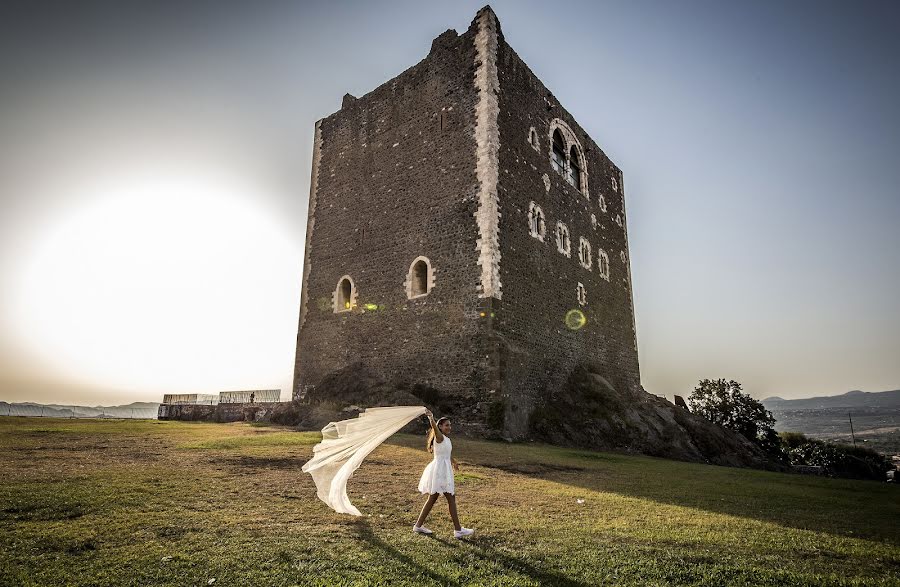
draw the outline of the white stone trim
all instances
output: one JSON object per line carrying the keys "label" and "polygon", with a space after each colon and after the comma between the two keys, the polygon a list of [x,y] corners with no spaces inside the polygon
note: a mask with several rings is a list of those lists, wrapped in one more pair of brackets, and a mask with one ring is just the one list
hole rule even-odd
{"label": "white stone trim", "polygon": [[475,214],[479,235],[476,241],[476,248],[479,253],[478,263],[481,267],[481,282],[478,288],[479,297],[501,299],[499,228],[500,215],[497,189],[499,173],[499,147],[500,143],[498,122],[499,110],[498,94],[499,84],[497,69],[497,24],[495,14],[489,9],[483,9],[478,16],[478,31],[475,38],[476,57],[475,86],[478,92],[478,100],[475,111],[476,175],[478,182],[478,208]]}
{"label": "white stone trim", "polygon": [[535,151],[540,152],[539,142],[540,144],[538,133],[533,125],[529,130],[527,139],[529,143]]}
{"label": "white stone trim", "polygon": [[[430,259],[424,256],[419,256],[413,260],[409,267],[404,285],[406,293],[408,299],[416,299],[428,296],[435,285],[435,271],[432,266]],[[426,293],[413,295],[412,291],[413,285],[413,269],[420,260],[426,263]]]}
{"label": "white stone trim", "polygon": [[586,290],[582,282],[578,282],[576,288],[576,297],[579,303],[579,304],[583,306],[588,304],[587,303]]}
{"label": "white stone trim", "polygon": [[589,199],[589,190],[587,164],[584,150],[574,131],[561,119],[556,118],[551,121],[548,136],[550,157],[552,166],[552,147],[554,131],[559,130],[565,143],[566,165],[566,169],[561,174],[566,179],[571,170],[571,166],[569,162],[569,155],[572,146],[575,146],[579,154],[581,165],[581,188],[580,193]]}
{"label": "white stone trim", "polygon": [[[352,278],[348,275],[343,275],[338,281],[332,296],[332,303],[333,313],[341,313],[350,312],[357,307],[357,290],[356,285]],[[350,295],[350,308],[339,308],[338,306],[339,292],[341,284],[345,279],[349,281],[351,286]]]}
{"label": "white stone trim", "polygon": [[316,121],[314,135],[313,156],[308,206],[308,217],[306,231],[305,248],[301,294],[298,335],[304,324],[308,313],[308,283],[311,266],[310,260],[311,254],[311,243],[315,221],[315,213],[317,202],[317,193],[318,175],[322,148],[321,121]]}
{"label": "white stone trim", "polygon": [[579,248],[579,261],[582,266],[589,271],[592,270],[592,252],[590,242],[584,237],[580,237]]}
{"label": "white stone trim", "polygon": [[601,277],[607,281],[610,281],[610,267],[609,258],[607,252],[600,247],[598,250],[598,266]]}
{"label": "white stone trim", "polygon": [[569,258],[571,255],[571,239],[568,227],[562,221],[557,221],[556,228],[556,237],[557,251]]}
{"label": "white stone trim", "polygon": [[[527,217],[529,234],[542,242],[544,242],[546,231],[546,226],[545,215],[540,207],[532,200],[529,205],[528,218]],[[538,222],[534,222],[536,218]]]}
{"label": "white stone trim", "polygon": [[[626,276],[632,316],[632,324],[634,348],[637,352],[638,346],[636,335],[636,319],[634,307],[634,297],[632,283],[632,278],[630,266],[630,254],[626,252]],[[627,221],[623,225],[625,245],[625,250],[630,252],[628,241]],[[620,177],[623,189],[622,202],[622,211],[624,215],[625,213],[624,180],[620,171]]]}
{"label": "white stone trim", "polygon": [[602,212],[607,212],[607,207],[606,203],[605,198],[602,193],[598,195],[599,199],[599,205]]}

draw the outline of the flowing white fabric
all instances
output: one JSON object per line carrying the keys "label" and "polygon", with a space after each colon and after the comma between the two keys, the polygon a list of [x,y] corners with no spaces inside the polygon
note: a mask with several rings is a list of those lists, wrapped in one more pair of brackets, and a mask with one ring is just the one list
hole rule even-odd
{"label": "flowing white fabric", "polygon": [[337,512],[361,516],[359,510],[351,504],[346,491],[347,482],[354,472],[361,464],[365,457],[385,440],[413,419],[426,413],[426,408],[421,406],[401,406],[368,408],[356,418],[337,422],[331,422],[322,429],[323,440],[313,448],[314,457],[302,466],[302,471],[310,473],[316,485],[318,498]]}

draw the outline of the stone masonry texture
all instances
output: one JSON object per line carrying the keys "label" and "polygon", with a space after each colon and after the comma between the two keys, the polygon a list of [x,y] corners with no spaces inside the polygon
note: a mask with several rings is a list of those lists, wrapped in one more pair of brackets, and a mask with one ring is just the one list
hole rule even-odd
{"label": "stone masonry texture", "polygon": [[[640,389],[622,177],[617,168],[505,41],[494,12],[488,7],[480,10],[468,30],[460,35],[451,29],[436,38],[424,60],[362,97],[345,96],[340,110],[316,123],[307,235],[293,393],[296,399],[332,372],[361,363],[387,380],[422,384],[438,390],[465,408],[452,417],[476,430],[489,421],[508,439],[527,438],[530,415],[562,388],[575,366],[590,361],[617,389]],[[554,127],[580,149],[587,186],[578,191],[551,164],[551,138]],[[408,299],[407,276],[412,262],[420,256],[430,260],[434,286],[427,295]],[[352,278],[356,304],[348,311],[334,312],[334,296],[343,275]],[[533,202],[543,210],[546,233],[542,241],[529,234],[529,206]],[[556,222],[567,225],[572,255],[557,252]],[[591,248],[591,270],[579,263],[579,241],[584,236]],[[608,280],[600,269],[601,249],[608,259]],[[565,322],[571,310],[581,312],[583,326],[576,321]],[[583,305],[577,296],[579,282],[586,293]],[[535,129],[537,149],[530,139]]]}

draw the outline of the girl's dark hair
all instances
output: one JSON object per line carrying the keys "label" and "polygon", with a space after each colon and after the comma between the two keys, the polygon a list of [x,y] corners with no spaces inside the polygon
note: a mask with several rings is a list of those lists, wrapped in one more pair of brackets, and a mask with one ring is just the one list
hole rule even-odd
{"label": "girl's dark hair", "polygon": [[[428,452],[433,452],[433,445],[435,437],[434,429],[430,427],[426,443],[426,448]],[[449,421],[449,417],[440,417],[436,422],[436,427],[440,427],[443,422]]]}

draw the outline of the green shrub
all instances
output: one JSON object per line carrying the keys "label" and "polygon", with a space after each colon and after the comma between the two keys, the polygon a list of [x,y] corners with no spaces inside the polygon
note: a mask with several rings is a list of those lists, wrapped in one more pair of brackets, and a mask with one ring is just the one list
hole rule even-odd
{"label": "green shrub", "polygon": [[873,450],[863,447],[829,443],[815,439],[811,439],[800,433],[784,432],[780,434],[781,443],[792,465],[821,466],[828,476],[861,479],[885,480],[885,472],[893,467],[887,458]]}

